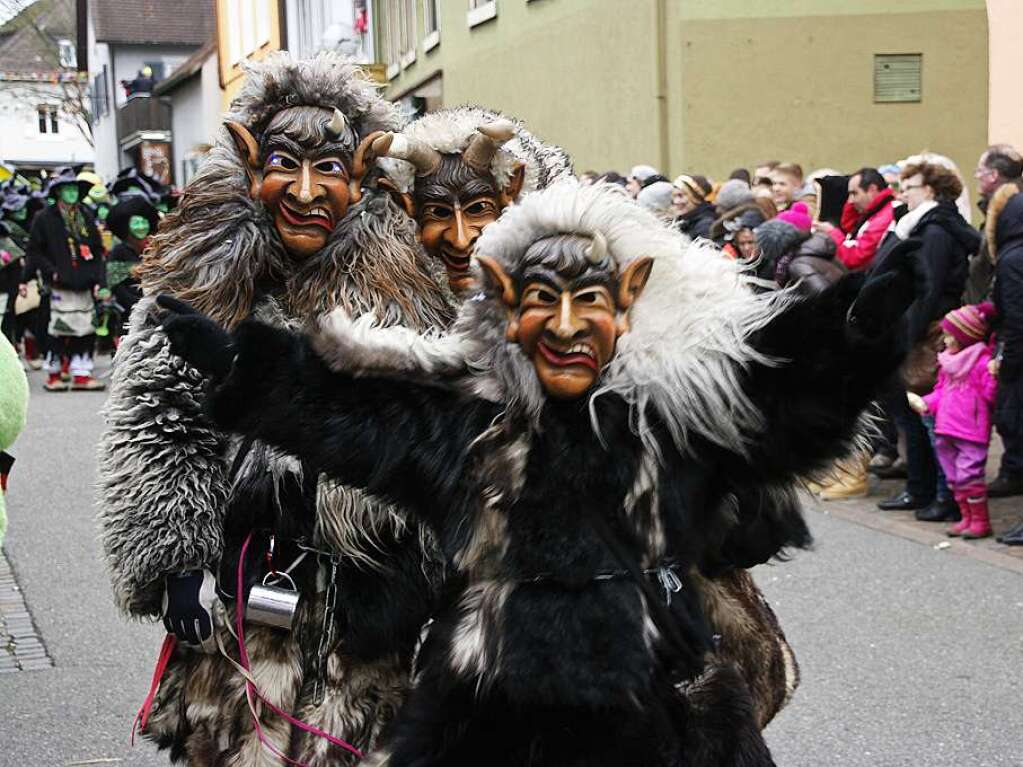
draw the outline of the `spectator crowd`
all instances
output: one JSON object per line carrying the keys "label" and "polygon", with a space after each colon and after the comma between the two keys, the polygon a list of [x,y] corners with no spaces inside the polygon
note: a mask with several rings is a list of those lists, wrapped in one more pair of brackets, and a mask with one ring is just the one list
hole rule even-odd
{"label": "spectator crowd", "polygon": [[[805,292],[822,291],[848,273],[881,274],[891,269],[897,243],[911,239],[919,245],[911,256],[919,295],[909,313],[906,329],[907,358],[900,375],[877,404],[871,448],[837,464],[829,476],[810,485],[824,500],[867,496],[869,472],[883,478],[906,479],[903,491],[876,504],[882,510],[911,510],[920,521],[949,523],[947,535],[971,539],[993,536],[987,499],[1023,495],[1023,193],[1023,157],[1010,145],[993,145],[982,154],[974,171],[983,221],[975,229],[963,174],[948,157],[927,152],[877,167],[863,167],[848,173],[824,168],[807,175],[797,162],[758,162],[752,172],[740,167],[721,183],[691,172],[669,179],[647,164],[634,166],[625,177],[613,171],[582,173],[582,183],[606,182],[623,186],[636,201],[692,238],[713,241],[724,257],[745,261],[764,291],[787,288]],[[997,475],[989,484],[986,480],[989,446],[996,430],[1003,448]],[[1006,545],[1023,545],[1023,520],[997,538]]]}

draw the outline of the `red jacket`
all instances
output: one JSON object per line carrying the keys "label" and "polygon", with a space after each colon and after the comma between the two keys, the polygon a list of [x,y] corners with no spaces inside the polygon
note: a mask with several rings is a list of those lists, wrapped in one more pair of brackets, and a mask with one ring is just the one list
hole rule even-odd
{"label": "red jacket", "polygon": [[[865,270],[871,263],[884,236],[894,219],[893,204],[893,193],[889,188],[880,192],[871,208],[858,218],[847,233],[838,228],[833,229],[830,234],[836,245],[836,257],[850,270]],[[852,217],[848,215],[852,207],[851,203],[847,202],[842,217],[843,224]]]}

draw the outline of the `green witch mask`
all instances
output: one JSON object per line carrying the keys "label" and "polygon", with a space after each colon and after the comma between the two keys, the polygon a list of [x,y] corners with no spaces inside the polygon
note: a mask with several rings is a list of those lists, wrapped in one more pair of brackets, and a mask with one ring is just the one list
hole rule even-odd
{"label": "green witch mask", "polygon": [[149,220],[144,215],[133,215],[129,218],[128,227],[133,237],[139,240],[145,239],[149,234],[151,230],[151,226]]}
{"label": "green witch mask", "polygon": [[60,199],[64,204],[73,205],[79,202],[80,194],[77,185],[71,184],[65,184],[60,187],[58,191]]}

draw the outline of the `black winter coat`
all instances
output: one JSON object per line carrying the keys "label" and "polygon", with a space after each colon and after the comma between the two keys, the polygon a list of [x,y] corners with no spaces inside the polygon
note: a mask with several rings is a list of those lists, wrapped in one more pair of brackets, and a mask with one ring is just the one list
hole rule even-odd
{"label": "black winter coat", "polygon": [[676,224],[679,230],[693,239],[711,237],[711,228],[716,218],[716,209],[711,203],[703,202],[695,208],[677,219]]}
{"label": "black winter coat", "polygon": [[998,315],[998,337],[1003,347],[999,379],[1001,384],[1023,378],[1023,194],[1017,194],[1009,200],[996,221],[996,247],[997,251],[996,276],[993,296]]}
{"label": "black winter coat", "polygon": [[[385,743],[393,766],[454,764],[673,767],[677,765],[773,765],[756,729],[721,721],[728,754],[704,755],[674,683],[699,672],[708,632],[689,585],[667,601],[667,620],[651,621],[655,603],[665,604],[663,593],[646,600],[631,579],[610,574],[638,563],[656,567],[660,555],[705,570],[724,565],[749,567],[809,538],[799,511],[782,511],[767,500],[732,504],[742,519],[720,512],[729,493],[753,497],[806,471],[821,469],[842,452],[861,412],[900,361],[896,316],[848,319],[858,275],[793,305],[761,331],[754,344],[768,357],[790,360],[786,365],[755,365],[741,372],[743,392],[756,403],[766,422],[743,456],[696,438],[689,444],[695,457],[681,454],[655,418],[650,433],[661,447],[663,467],[632,513],[625,498],[638,486],[644,454],[625,403],[610,394],[595,401],[608,451],[595,439],[586,402],[547,403],[535,430],[513,422],[493,448],[484,437],[505,405],[415,382],[352,377],[330,371],[304,338],[247,320],[235,334],[235,361],[229,378],[214,389],[209,413],[218,425],[279,446],[321,471],[400,504],[432,526],[452,568],[448,592],[420,655],[418,683]],[[656,554],[650,540],[663,540],[664,555]]]}
{"label": "black winter coat", "polygon": [[[918,269],[917,299],[909,311],[907,328],[909,344],[915,344],[924,338],[929,325],[960,305],[968,271],[968,257],[980,248],[981,235],[964,220],[953,202],[943,202],[922,217],[908,237],[921,240],[922,246],[914,255]],[[889,270],[888,257],[900,241],[894,232],[889,232],[879,248],[871,273],[880,275]]]}
{"label": "black winter coat", "polygon": [[29,274],[39,273],[46,284],[75,291],[83,291],[105,285],[105,268],[103,243],[91,213],[83,206],[79,205],[78,210],[83,222],[84,232],[69,233],[58,206],[51,206],[39,213],[32,224],[27,255],[26,270]]}

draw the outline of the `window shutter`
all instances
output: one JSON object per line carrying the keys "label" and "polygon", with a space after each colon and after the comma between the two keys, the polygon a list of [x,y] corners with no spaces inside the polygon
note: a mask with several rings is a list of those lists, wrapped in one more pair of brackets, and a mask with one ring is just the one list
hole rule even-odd
{"label": "window shutter", "polygon": [[874,58],[874,103],[920,102],[922,98],[922,54],[876,54]]}

